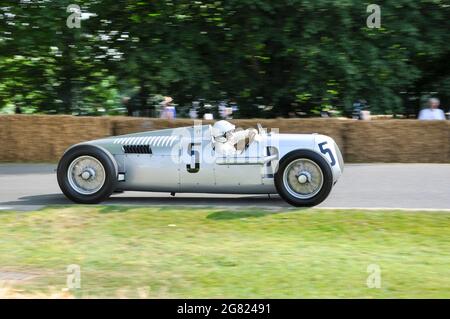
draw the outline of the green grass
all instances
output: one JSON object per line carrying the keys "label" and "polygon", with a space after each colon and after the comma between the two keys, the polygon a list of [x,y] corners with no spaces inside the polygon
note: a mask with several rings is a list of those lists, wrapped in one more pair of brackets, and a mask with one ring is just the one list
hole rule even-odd
{"label": "green grass", "polygon": [[[82,288],[73,292],[76,297],[104,297],[219,298],[223,297],[250,298],[354,298],[413,298],[450,297],[450,212],[357,211],[305,209],[285,211],[202,209],[166,208],[94,207],[78,206],[49,208],[34,212],[0,212],[0,271],[27,272],[37,274],[34,279],[14,284],[13,288],[28,294],[45,294],[52,290],[60,290],[66,286],[66,269],[69,264],[81,265]],[[369,289],[366,284],[368,264],[378,264],[381,269],[381,289]]]}

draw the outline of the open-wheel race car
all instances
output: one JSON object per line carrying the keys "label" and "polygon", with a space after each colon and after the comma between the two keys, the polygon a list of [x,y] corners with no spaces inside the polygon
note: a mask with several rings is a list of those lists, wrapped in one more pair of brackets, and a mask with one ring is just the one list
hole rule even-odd
{"label": "open-wheel race car", "polygon": [[269,132],[258,124],[258,129],[236,130],[234,125],[226,121],[219,121],[212,125],[204,125],[198,124],[188,127],[159,130],[105,138],[77,144],[69,148],[60,159],[57,170],[58,183],[65,196],[78,203],[98,203],[108,198],[113,192],[132,191],[167,192],[172,194],[181,193],[258,194],[278,194],[286,201],[295,206],[314,206],[326,199],[332,188],[343,172],[344,164],[340,150],[332,138],[318,134],[278,134],[274,128]]}

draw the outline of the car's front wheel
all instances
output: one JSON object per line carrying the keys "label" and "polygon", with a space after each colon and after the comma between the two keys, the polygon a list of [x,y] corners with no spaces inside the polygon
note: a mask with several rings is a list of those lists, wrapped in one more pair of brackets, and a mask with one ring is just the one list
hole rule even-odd
{"label": "car's front wheel", "polygon": [[331,168],[325,159],[320,155],[312,151],[306,150],[298,150],[287,154],[280,162],[278,170],[275,176],[275,185],[280,196],[286,201],[292,205],[297,206],[304,206],[308,207],[317,205],[326,199],[332,189],[333,183],[333,178]]}
{"label": "car's front wheel", "polygon": [[79,145],[67,151],[63,156],[58,164],[57,173],[58,184],[65,195],[71,200],[79,203],[90,204],[98,203],[109,197],[115,189],[117,178],[117,169],[113,159],[104,151],[97,147],[90,145]]}

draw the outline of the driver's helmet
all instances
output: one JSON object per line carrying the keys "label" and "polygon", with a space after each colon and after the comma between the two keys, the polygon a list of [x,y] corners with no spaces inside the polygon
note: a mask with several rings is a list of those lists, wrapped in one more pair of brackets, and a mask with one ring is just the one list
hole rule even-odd
{"label": "driver's helmet", "polygon": [[212,130],[212,134],[215,140],[221,142],[226,142],[227,139],[226,136],[227,133],[235,130],[235,125],[234,125],[229,122],[224,120],[220,120],[214,124]]}

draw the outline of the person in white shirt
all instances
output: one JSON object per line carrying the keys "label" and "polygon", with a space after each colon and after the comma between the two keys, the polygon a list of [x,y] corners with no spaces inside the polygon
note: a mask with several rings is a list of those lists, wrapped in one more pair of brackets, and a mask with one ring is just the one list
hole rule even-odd
{"label": "person in white shirt", "polygon": [[250,139],[254,138],[257,133],[256,129],[249,129],[240,131],[236,131],[234,125],[225,120],[221,120],[214,124],[212,133],[214,138],[214,145],[215,151],[219,154],[223,156],[231,156],[237,154],[238,150],[242,150],[246,139]]}
{"label": "person in white shirt", "polygon": [[439,99],[435,98],[429,98],[428,103],[429,107],[421,110],[418,119],[421,120],[444,120],[446,119],[443,110],[439,109],[440,102]]}

